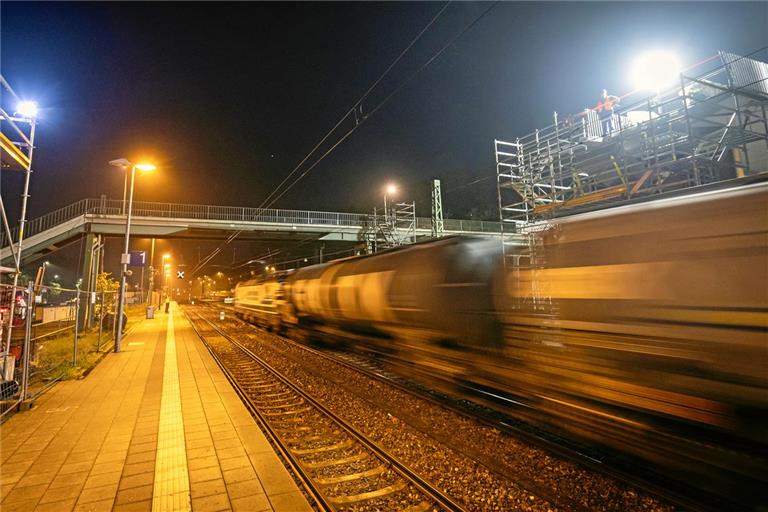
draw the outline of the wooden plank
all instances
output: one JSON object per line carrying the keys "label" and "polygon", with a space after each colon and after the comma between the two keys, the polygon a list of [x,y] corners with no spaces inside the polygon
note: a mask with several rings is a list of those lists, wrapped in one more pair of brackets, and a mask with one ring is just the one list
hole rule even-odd
{"label": "wooden plank", "polygon": [[652,175],[653,171],[652,169],[647,169],[639,179],[635,183],[631,190],[629,195],[631,196],[638,192],[638,191],[649,177]]}
{"label": "wooden plank", "polygon": [[534,214],[541,214],[559,208],[564,208],[592,203],[616,197],[626,193],[627,187],[623,185],[618,185],[570,199],[565,201],[536,206],[533,210]]}

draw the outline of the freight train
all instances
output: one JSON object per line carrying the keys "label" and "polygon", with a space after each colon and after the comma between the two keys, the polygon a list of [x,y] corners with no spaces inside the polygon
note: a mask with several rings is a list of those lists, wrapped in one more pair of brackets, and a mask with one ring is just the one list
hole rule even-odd
{"label": "freight train", "polygon": [[412,375],[532,422],[566,431],[571,435],[693,476],[702,488],[725,486],[724,492],[751,493],[748,503],[764,506],[768,465],[768,183],[763,183],[613,208],[559,219],[533,230],[514,265],[504,265],[499,240],[449,237],[374,254],[333,261],[238,284],[235,297],[236,314],[247,320],[298,337],[362,348],[396,363]]}

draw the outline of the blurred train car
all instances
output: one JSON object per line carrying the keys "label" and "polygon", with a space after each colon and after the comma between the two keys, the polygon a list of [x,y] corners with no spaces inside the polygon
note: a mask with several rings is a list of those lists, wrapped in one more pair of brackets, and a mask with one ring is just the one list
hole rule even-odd
{"label": "blurred train car", "polygon": [[722,495],[732,489],[752,504],[765,502],[765,492],[754,494],[768,482],[768,200],[768,182],[632,205],[558,219],[532,230],[526,264],[503,269],[499,241],[452,237],[309,267],[271,279],[241,283],[236,290],[237,314],[263,325],[372,351],[436,388],[450,390],[535,423],[673,469]]}
{"label": "blurred train car", "polygon": [[758,490],[768,479],[768,304],[768,183],[663,200],[574,216],[553,222],[532,237],[530,264],[509,272],[501,307],[505,329],[503,353],[494,359],[501,362],[476,368],[472,379],[492,389],[500,390],[580,435],[701,476],[701,484],[723,485],[721,469],[731,472],[743,491]]}
{"label": "blurred train car", "polygon": [[414,244],[372,255],[338,260],[297,270],[286,282],[286,298],[292,309],[291,320],[294,326],[315,331],[338,341],[359,340],[378,343],[379,347],[393,348],[392,339],[400,341],[411,339],[447,344],[470,341],[477,344],[498,342],[500,332],[491,292],[500,261],[500,248],[498,242],[474,238],[448,237],[439,240]]}

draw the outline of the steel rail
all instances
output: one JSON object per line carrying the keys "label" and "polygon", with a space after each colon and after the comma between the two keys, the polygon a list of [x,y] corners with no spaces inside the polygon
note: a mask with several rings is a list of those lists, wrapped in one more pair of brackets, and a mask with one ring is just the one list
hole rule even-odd
{"label": "steel rail", "polygon": [[[450,410],[465,418],[475,421],[499,430],[506,430],[499,423],[473,414],[448,400],[440,400],[425,392],[419,392],[405,384],[396,380],[392,377],[384,375],[375,370],[369,369],[346,360],[338,354],[324,352],[307,346],[283,336],[270,332],[264,331],[260,328],[235,317],[233,320],[251,329],[264,332],[276,337],[294,347],[361,374],[376,381],[404,392],[416,398]],[[467,453],[455,446],[451,446],[452,449],[481,465],[501,477],[515,482],[520,487],[544,500],[560,508],[582,512],[591,510],[578,504],[564,503],[562,499],[544,490],[534,482],[527,479],[521,479],[519,475],[513,475],[498,465],[489,464],[488,461],[480,460],[475,454]],[[534,443],[532,439],[524,439],[541,448],[546,440],[542,438],[541,443]],[[550,453],[566,458],[565,456],[547,448]],[[443,440],[434,438],[438,442],[445,444]],[[435,438],[430,434],[423,432],[427,436]],[[212,305],[206,304],[206,306],[215,307]],[[380,407],[378,403],[373,406]],[[523,437],[516,434],[517,438]]]}
{"label": "steel rail", "polygon": [[[548,437],[556,437],[548,431],[545,435],[539,435],[530,429],[521,427],[492,416],[505,414],[479,403],[473,404],[491,411],[485,414],[469,410],[450,397],[441,399],[432,394],[414,389],[413,383],[405,379],[407,384],[359,365],[346,361],[338,356],[312,348],[283,336],[270,332],[270,334],[300,349],[357,372],[375,380],[394,387],[413,396],[448,409],[457,414],[501,431],[506,434],[529,443],[558,457],[567,460],[584,468],[610,477],[656,496],[686,510],[715,510],[722,503],[707,504],[701,499],[693,499],[687,494],[673,491],[649,479],[641,477],[576,449],[565,446]],[[261,328],[235,317],[236,321],[252,329],[265,332]],[[477,461],[492,471],[506,478],[510,476],[499,472],[497,468],[491,467],[481,461]],[[541,496],[536,490],[527,489],[548,501],[553,501],[551,496]],[[563,504],[554,499],[554,504]],[[396,378],[404,378],[397,374]],[[518,421],[510,417],[506,418]]]}
{"label": "steel rail", "polygon": [[319,509],[333,511],[334,507],[327,501],[317,486],[313,483],[311,478],[303,469],[300,463],[291,453],[289,448],[280,438],[249,397],[247,393],[208,342],[186,310],[185,308],[183,312],[193,329],[217,364],[245,406],[258,423],[262,431],[266,433],[270,442],[278,451],[282,459],[286,461],[290,469],[297,477],[305,491],[311,498]]}
{"label": "steel rail", "polygon": [[[448,409],[464,417],[497,429],[509,435],[527,442],[556,456],[585,468],[610,477],[656,496],[686,510],[703,510],[701,501],[693,500],[686,496],[672,491],[646,479],[642,479],[609,463],[591,456],[574,448],[570,448],[558,443],[554,440],[503,420],[493,418],[493,413],[504,414],[479,403],[474,404],[492,411],[486,414],[468,410],[448,397],[441,399],[424,391],[419,391],[387,376],[346,361],[335,355],[330,355],[315,351],[319,355],[345,367],[359,372],[369,377],[397,388],[402,391]],[[497,470],[484,464],[492,471],[497,472]],[[287,340],[295,344],[302,346],[293,340]],[[308,347],[302,347],[310,351],[315,350]]]}
{"label": "steel rail", "polygon": [[328,409],[313,397],[291,382],[289,378],[284,375],[208,319],[197,313],[198,317],[205,322],[223,338],[227,340],[289,388],[335,423],[354,439],[382,460],[390,465],[400,477],[416,486],[421,492],[434,501],[443,509],[458,512],[463,512],[464,508],[422,478],[396,457],[377,445],[349,423]]}

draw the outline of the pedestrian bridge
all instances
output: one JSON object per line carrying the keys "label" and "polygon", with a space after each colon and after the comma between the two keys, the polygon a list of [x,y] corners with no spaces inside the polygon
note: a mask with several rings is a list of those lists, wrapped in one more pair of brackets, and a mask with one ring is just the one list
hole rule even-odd
{"label": "pedestrian bridge", "polygon": [[[235,231],[242,231],[238,239],[244,240],[285,242],[311,240],[354,243],[362,243],[381,219],[366,213],[349,213],[225,206],[148,202],[133,202],[131,236],[141,238],[225,239]],[[119,236],[124,234],[125,227],[124,202],[119,200],[102,199],[85,199],[29,221],[25,230],[22,255],[24,261],[28,262],[55,251],[86,233]],[[444,235],[500,236],[501,226],[499,222],[451,219],[444,219]],[[417,217],[415,233],[416,239],[431,237],[431,219]],[[4,262],[13,258],[6,237],[1,242],[0,257]],[[18,240],[18,227],[12,231],[13,240]]]}

